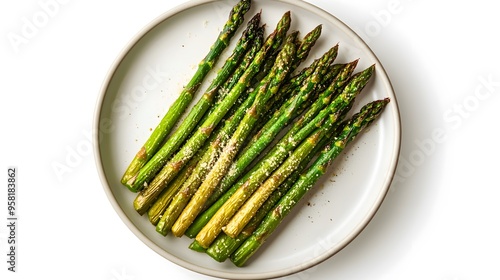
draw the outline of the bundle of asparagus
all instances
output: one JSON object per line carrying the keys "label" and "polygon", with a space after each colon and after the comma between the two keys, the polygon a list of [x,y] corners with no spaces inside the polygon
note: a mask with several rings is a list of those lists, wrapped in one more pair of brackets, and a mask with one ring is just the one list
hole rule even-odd
{"label": "bundle of asparagus", "polygon": [[[199,113],[194,109],[183,123],[184,127],[177,132],[175,137],[170,137],[169,141],[163,145],[161,152],[157,153],[159,146],[163,142],[183,113],[189,105],[202,82],[229,43],[244,19],[244,15],[250,8],[251,4],[251,0],[241,0],[231,11],[229,18],[209,52],[206,56],[200,63],[197,70],[192,78],[180,94],[178,98],[170,108],[150,137],[139,151],[125,172],[121,181],[133,191],[138,191],[143,187],[143,183],[153,175],[155,171],[151,171],[150,169],[156,170],[171,154],[173,149],[167,147],[172,146],[179,146],[192,129],[208,106],[209,106],[214,94],[231,73],[248,46],[250,40],[255,26],[250,24],[248,31],[249,35],[244,34],[239,45],[235,50],[232,57],[228,60],[225,66],[219,71],[219,75],[212,83],[208,90],[204,100],[206,104],[200,104]],[[156,167],[141,168],[146,164]],[[150,161],[154,155],[157,159]],[[142,180],[142,176],[147,177]],[[145,173],[146,175],[138,176]],[[256,21],[255,25],[259,25]]]}
{"label": "bundle of asparagus", "polygon": [[369,81],[376,69],[373,65],[353,75],[358,60],[347,63],[335,63],[339,48],[335,45],[295,75],[295,72],[306,59],[320,37],[322,29],[321,24],[300,39],[298,30],[289,32],[291,24],[291,12],[284,13],[273,31],[265,38],[260,11],[249,20],[233,50],[209,86],[175,131],[171,131],[193,99],[202,82],[239,28],[251,4],[251,0],[240,0],[233,8],[223,29],[191,80],[131,163],[122,178],[122,183],[132,191],[139,192],[133,203],[135,210],[141,215],[146,213],[159,234],[165,235],[170,232],[179,237],[186,235],[194,239],[191,249],[205,252],[217,261],[223,261],[229,258],[238,266],[242,266],[262,244],[305,193],[311,188],[333,160],[359,133],[378,117],[390,99],[377,100],[367,104],[356,114],[345,120],[356,98]]}

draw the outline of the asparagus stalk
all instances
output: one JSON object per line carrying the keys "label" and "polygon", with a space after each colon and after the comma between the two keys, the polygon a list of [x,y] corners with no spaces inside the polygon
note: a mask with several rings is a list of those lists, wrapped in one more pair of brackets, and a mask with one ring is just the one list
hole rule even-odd
{"label": "asparagus stalk", "polygon": [[197,252],[202,252],[202,253],[207,251],[207,250],[197,243],[196,240],[194,241],[189,245],[189,249],[190,249]]}
{"label": "asparagus stalk", "polygon": [[268,57],[261,67],[261,70],[255,75],[253,80],[251,84],[256,86],[268,75],[274,64],[277,57],[277,53],[270,53]]}
{"label": "asparagus stalk", "polygon": [[314,46],[321,35],[322,29],[322,25],[318,25],[312,30],[307,34],[304,37],[300,45],[297,50],[296,61],[295,59],[293,63],[290,72],[293,72],[308,56],[313,47]]}
{"label": "asparagus stalk", "polygon": [[372,102],[366,105],[355,115],[350,120],[344,127],[340,135],[334,139],[330,145],[323,151],[321,155],[308,170],[300,178],[269,213],[254,233],[236,251],[231,257],[231,261],[238,266],[243,266],[246,262],[262,245],[305,194],[325,172],[328,167],[332,162],[344,149],[361,131],[372,123],[382,112],[389,100],[387,99]]}
{"label": "asparagus stalk", "polygon": [[190,161],[182,170],[172,182],[170,186],[164,189],[157,199],[148,211],[148,217],[150,221],[153,225],[157,225],[162,215],[169,205],[172,199],[183,184],[186,180],[191,174],[195,168],[197,163],[199,160],[199,156],[194,156]]}
{"label": "asparagus stalk", "polygon": [[[212,46],[209,52],[206,56],[200,63],[197,70],[192,78],[184,88],[177,99],[171,106],[166,114],[162,119],[143,146],[136,155],[129,165],[121,179],[122,183],[130,187],[133,183],[139,171],[155,154],[163,142],[192,100],[196,92],[204,79],[220,56],[223,51],[229,44],[231,39],[243,21],[245,13],[249,10],[251,4],[251,0],[242,0],[235,5],[231,11],[228,19],[218,37]],[[131,189],[137,191],[136,187]],[[222,76],[220,80],[225,80]]]}
{"label": "asparagus stalk", "polygon": [[296,133],[292,135],[283,137],[277,145],[268,153],[266,157],[254,166],[247,174],[228,190],[224,196],[220,199],[221,203],[217,203],[207,210],[207,215],[200,217],[202,225],[204,223],[203,219],[207,218],[210,219],[196,236],[196,240],[205,248],[208,248],[213,241],[230,219],[256,189],[283,161],[287,156],[302,140],[306,138],[320,125],[326,121],[333,130],[335,127],[352,105],[354,99],[367,83],[373,72],[374,68],[373,65],[360,73],[356,74],[346,86],[343,91],[332,103],[316,116],[315,120],[308,123]]}
{"label": "asparagus stalk", "polygon": [[[333,64],[319,85],[319,92],[322,92],[328,88],[328,87],[332,82],[344,68],[344,67],[349,66],[347,65],[351,63],[346,63],[342,64]],[[355,67],[357,64],[357,59],[354,65]],[[353,63],[355,62],[350,62]]]}
{"label": "asparagus stalk", "polygon": [[[288,82],[284,85],[281,91],[285,93],[283,95],[287,96],[289,95],[293,95],[292,92],[296,90],[303,82],[308,77],[309,77],[317,66],[321,58],[318,58],[313,61],[309,66],[303,69],[297,74],[291,77]],[[308,41],[309,35],[310,36],[316,33],[321,30],[322,26],[318,26],[305,37],[303,43],[304,45]],[[302,61],[306,59],[306,57],[303,57]],[[308,54],[308,52],[304,52],[304,54]]]}
{"label": "asparagus stalk", "polygon": [[265,104],[270,97],[278,91],[281,85],[288,75],[291,64],[295,56],[297,47],[296,42],[297,32],[292,32],[287,38],[285,45],[279,54],[275,64],[268,75],[264,79],[256,89],[257,93],[256,97],[252,105],[246,113],[230,140],[215,164],[203,182],[177,220],[172,227],[172,231],[175,236],[182,236],[186,230],[201,211],[204,204],[222,178],[226,173],[229,166],[258,119]]}
{"label": "asparagus stalk", "polygon": [[290,24],[290,13],[287,11],[279,22],[274,32],[269,35],[266,41],[242,76],[227,95],[221,101],[205,121],[201,124],[193,135],[188,140],[184,145],[160,171],[146,189],[142,190],[138,195],[134,201],[134,207],[139,214],[143,214],[147,210],[158,195],[186,163],[190,159],[209,137],[212,132],[220,121],[240,96],[250,85],[251,80],[259,70],[261,65],[264,61],[268,52],[273,46],[277,40],[285,35],[289,28]]}
{"label": "asparagus stalk", "polygon": [[[322,29],[322,25],[315,26],[315,28],[305,35],[299,46],[297,50],[296,58],[290,69],[290,73],[293,73],[302,62],[306,60],[310,52],[314,46],[321,35]],[[288,97],[292,91],[289,89],[295,86],[300,86],[295,79],[296,78],[292,78],[291,81],[287,81],[276,95],[272,97],[269,103],[270,107],[271,106],[276,103],[282,103],[278,100]]]}

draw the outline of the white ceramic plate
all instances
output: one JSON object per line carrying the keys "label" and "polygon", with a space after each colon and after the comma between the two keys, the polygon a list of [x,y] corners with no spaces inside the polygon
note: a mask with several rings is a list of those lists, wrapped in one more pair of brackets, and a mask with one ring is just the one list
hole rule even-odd
{"label": "white ceramic plate", "polygon": [[[388,97],[392,100],[380,118],[347,149],[343,155],[334,162],[328,173],[285,220],[276,232],[248,263],[246,267],[238,268],[228,261],[224,263],[218,263],[206,255],[189,250],[190,239],[160,236],[145,217],[138,215],[132,207],[132,202],[136,195],[120,184],[120,178],[132,158],[142,145],[194,72],[198,62],[203,58],[220,31],[232,6],[237,1],[191,1],[160,16],[135,37],[118,58],[105,80],[95,114],[95,127],[99,132],[94,139],[97,165],[108,198],[121,218],[134,233],[149,247],[172,262],[202,274],[231,279],[260,279],[271,278],[292,274],[322,262],[343,248],[358,235],[371,219],[381,204],[389,188],[397,163],[400,146],[400,121],[396,99],[389,80],[380,63],[368,46],[346,25],[333,16],[316,7],[301,1],[255,1],[246,16],[246,20],[262,9],[262,21],[267,27],[267,35],[272,30],[283,13],[290,10],[292,14],[292,30],[299,30],[303,36],[319,24],[323,25],[322,36],[304,65],[308,64],[336,43],[340,46],[337,62],[347,62],[360,58],[357,72],[373,64],[377,64],[376,73],[357,101],[354,111],[364,104],[373,100]],[[219,67],[230,52],[229,48],[219,61]],[[213,77],[213,73],[205,80],[210,81]]]}

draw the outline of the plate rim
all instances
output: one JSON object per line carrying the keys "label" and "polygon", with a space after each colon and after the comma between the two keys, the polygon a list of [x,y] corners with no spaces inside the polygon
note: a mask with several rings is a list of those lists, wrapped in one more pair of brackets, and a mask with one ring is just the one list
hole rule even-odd
{"label": "plate rim", "polygon": [[160,24],[179,13],[192,8],[209,3],[217,2],[221,0],[191,0],[174,7],[162,13],[137,32],[122,49],[108,70],[101,86],[94,111],[93,128],[93,149],[96,168],[104,191],[113,208],[122,221],[134,234],[138,238],[151,249],[164,258],[182,267],[207,276],[235,279],[265,279],[288,276],[310,268],[323,262],[342,250],[354,240],[368,225],[373,219],[386,197],[396,173],[401,149],[401,139],[402,135],[401,118],[396,94],[388,75],[381,62],[367,43],[351,28],[341,20],[329,12],[313,4],[304,1],[284,0],[275,0],[309,11],[329,20],[334,25],[344,30],[347,36],[351,37],[355,42],[363,46],[369,53],[377,65],[377,71],[381,73],[382,82],[389,91],[389,95],[391,100],[390,104],[395,108],[392,118],[395,123],[393,156],[384,181],[384,186],[372,207],[366,214],[367,218],[362,220],[336,247],[294,268],[289,268],[263,273],[234,273],[204,268],[181,259],[163,249],[150,240],[140,229],[136,227],[120,206],[110,186],[105,173],[100,150],[100,124],[103,105],[108,87],[121,64],[131,50],[151,31]]}

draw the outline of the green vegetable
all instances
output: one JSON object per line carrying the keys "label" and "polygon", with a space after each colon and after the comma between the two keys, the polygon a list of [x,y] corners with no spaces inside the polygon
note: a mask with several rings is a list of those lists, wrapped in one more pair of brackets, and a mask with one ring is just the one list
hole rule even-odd
{"label": "green vegetable", "polygon": [[193,156],[209,137],[220,121],[237,101],[241,94],[247,90],[253,78],[259,70],[261,65],[265,61],[267,52],[272,48],[275,43],[280,37],[285,36],[290,24],[290,14],[287,12],[279,23],[276,30],[268,36],[264,44],[242,76],[230,91],[224,97],[212,112],[198,128],[182,147],[167,163],[154,178],[147,188],[140,192],[134,201],[134,207],[139,214],[143,214],[150,206],[165,187],[175,176],[186,163]]}
{"label": "green vegetable", "polygon": [[280,86],[288,75],[291,64],[296,53],[296,46],[295,41],[297,33],[292,33],[287,37],[287,41],[280,53],[271,71],[262,81],[256,89],[257,94],[252,105],[247,111],[244,117],[216,162],[197,191],[172,227],[172,232],[177,236],[182,236],[186,230],[200,212],[204,204],[227,171],[233,159],[256,122],[265,104],[274,93],[278,91]]}
{"label": "green vegetable", "polygon": [[[202,82],[222,53],[229,44],[231,39],[244,20],[244,16],[251,6],[251,0],[241,0],[231,11],[228,19],[218,37],[207,55],[200,63],[197,70],[192,78],[184,88],[175,102],[174,102],[146,142],[136,155],[130,164],[122,177],[121,182],[133,191],[139,191],[143,186],[143,182],[135,184],[136,178],[142,167],[155,155],[159,148],[190,103]],[[231,71],[232,64],[229,64],[224,70],[220,72],[217,81],[213,82],[210,90],[215,90],[219,85],[220,81],[224,82]],[[247,40],[251,38],[250,30],[244,37],[249,37],[241,41],[242,45],[236,48],[233,59],[238,59],[245,47]]]}
{"label": "green vegetable", "polygon": [[[229,118],[225,120],[224,124],[216,133],[211,136],[210,144],[203,150],[199,160],[196,165],[191,175],[184,181],[182,186],[173,199],[172,203],[165,210],[160,221],[156,227],[156,231],[164,235],[166,235],[204,178],[206,174],[211,168],[220,151],[236,128],[247,110],[252,104],[256,94],[251,93],[247,98]],[[257,42],[240,66],[243,73],[250,63],[255,54],[261,46],[261,42]]]}
{"label": "green vegetable", "polygon": [[[258,163],[241,179],[234,185],[226,193],[218,202],[208,209],[207,215],[199,219],[210,219],[196,236],[196,240],[205,248],[208,248],[213,241],[236,212],[245,202],[265,179],[277,168],[278,168],[288,155],[297,146],[314,131],[317,131],[317,127],[326,126],[333,130],[350,108],[354,99],[364,87],[372,75],[375,66],[372,66],[354,76],[353,76],[340,95],[336,97],[332,103],[318,114],[314,120],[306,124],[296,132],[282,138],[278,144],[267,154],[265,158]],[[294,131],[293,126],[290,131]]]}
{"label": "green vegetable", "polygon": [[319,144],[315,146],[312,152],[308,154],[291,176],[288,177],[271,195],[266,201],[258,210],[254,216],[236,238],[232,238],[222,232],[214,241],[208,249],[204,250],[199,249],[204,249],[198,242],[194,241],[190,246],[191,249],[198,251],[203,251],[216,260],[223,263],[246,239],[250,237],[260,224],[267,214],[279,200],[292,186],[299,178],[300,175],[305,169],[311,160],[321,151],[328,141],[328,138],[324,137]]}
{"label": "green vegetable", "polygon": [[306,172],[301,175],[300,178],[284,196],[280,200],[277,205],[273,208],[255,231],[234,253],[231,257],[231,261],[238,266],[243,266],[246,262],[261,246],[274,231],[282,221],[305,194],[325,172],[330,164],[359,133],[373,122],[381,113],[390,99],[375,101],[366,105],[346,123],[339,136],[335,137],[328,147],[323,151],[321,155]]}

